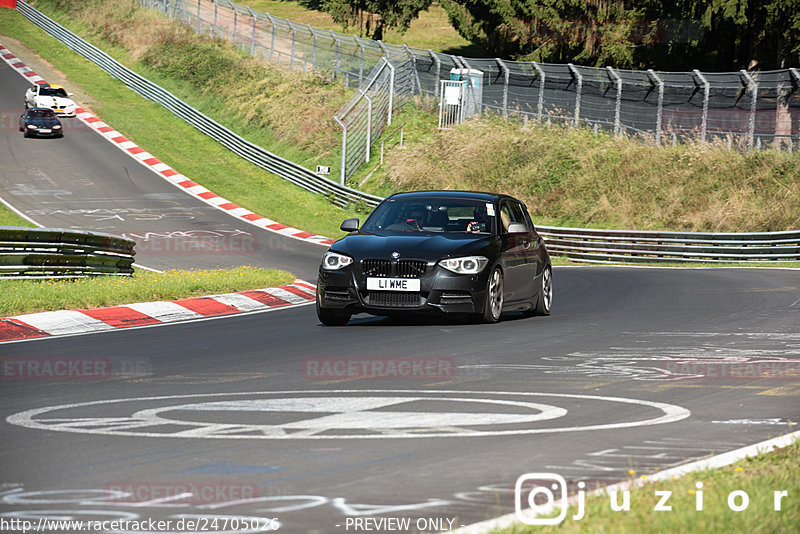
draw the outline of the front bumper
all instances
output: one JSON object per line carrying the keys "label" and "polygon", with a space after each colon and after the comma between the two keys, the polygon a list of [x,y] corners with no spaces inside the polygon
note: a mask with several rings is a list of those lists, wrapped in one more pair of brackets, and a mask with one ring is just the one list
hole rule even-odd
{"label": "front bumper", "polygon": [[63,133],[62,129],[52,130],[48,133],[44,133],[39,130],[33,130],[27,129],[28,136],[35,137],[53,138],[62,137]]}
{"label": "front bumper", "polygon": [[437,313],[483,313],[489,266],[477,275],[455,274],[435,264],[428,265],[425,275],[420,278],[420,292],[384,291],[367,291],[366,277],[356,263],[339,271],[327,271],[320,268],[317,287],[318,300],[322,308],[343,310],[353,314],[365,312],[376,315],[389,315],[426,312]]}

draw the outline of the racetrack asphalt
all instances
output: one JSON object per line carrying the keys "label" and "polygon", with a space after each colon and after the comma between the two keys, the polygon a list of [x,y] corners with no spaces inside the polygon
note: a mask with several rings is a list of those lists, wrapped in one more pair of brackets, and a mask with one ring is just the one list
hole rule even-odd
{"label": "racetrack asphalt", "polygon": [[[381,532],[433,531],[419,526],[458,526],[514,511],[514,481],[525,472],[561,474],[569,483],[604,484],[650,473],[786,433],[800,414],[800,271],[773,269],[554,268],[554,315],[530,318],[512,314],[496,325],[463,324],[453,320],[393,320],[357,315],[346,328],[321,327],[311,306],[202,321],[0,345],[0,439],[3,467],[0,477],[0,519],[68,516],[78,519],[212,519],[279,518],[284,532],[329,533],[352,531],[353,519],[412,519],[410,529],[372,529]],[[260,232],[184,195],[96,135],[75,125],[62,140],[24,140],[17,131],[2,131],[0,195],[43,224],[125,232],[216,230]],[[286,238],[286,242],[251,254],[194,258],[145,253],[139,261],[150,266],[222,266],[245,263],[285,269],[312,281],[323,249]],[[88,204],[106,209],[122,207],[162,214],[155,220],[88,217]],[[0,65],[0,103],[14,111],[26,86],[9,89],[15,77]]]}

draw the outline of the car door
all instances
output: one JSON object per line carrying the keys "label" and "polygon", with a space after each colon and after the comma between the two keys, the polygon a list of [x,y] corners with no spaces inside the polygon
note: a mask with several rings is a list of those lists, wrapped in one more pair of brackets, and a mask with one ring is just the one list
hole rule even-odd
{"label": "car door", "polygon": [[[538,234],[525,205],[521,204],[523,214],[531,231],[532,239],[531,245],[527,250],[527,257],[528,261],[533,267],[534,276],[540,275],[546,266],[547,260],[546,250],[543,238]],[[538,284],[534,284],[533,292],[538,292]]]}
{"label": "car door", "polygon": [[508,301],[522,300],[530,297],[531,277],[527,256],[527,249],[531,238],[529,233],[516,233],[512,234],[508,232],[509,225],[514,222],[525,223],[524,218],[518,206],[510,199],[504,199],[500,201],[498,228],[502,244],[501,262],[504,270],[504,298]]}
{"label": "car door", "polygon": [[519,298],[527,299],[533,296],[537,291],[537,286],[534,279],[539,272],[539,256],[536,249],[542,245],[537,241],[537,237],[531,220],[524,205],[518,201],[514,200],[509,203],[517,223],[525,224],[526,232],[518,235],[521,241],[522,253],[525,257],[524,276],[520,289]]}

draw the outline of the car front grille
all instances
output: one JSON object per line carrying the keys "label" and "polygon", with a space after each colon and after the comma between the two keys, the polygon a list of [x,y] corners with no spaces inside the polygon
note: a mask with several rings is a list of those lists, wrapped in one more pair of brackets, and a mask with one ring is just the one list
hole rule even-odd
{"label": "car front grille", "polygon": [[416,307],[422,305],[422,298],[419,293],[397,292],[390,292],[370,291],[366,297],[367,304],[374,306],[399,308],[408,307]]}
{"label": "car front grille", "polygon": [[377,259],[365,259],[361,261],[363,271],[366,276],[391,276],[391,263],[389,260]]}
{"label": "car front grille", "polygon": [[420,260],[402,260],[393,263],[389,260],[381,259],[365,259],[361,261],[363,271],[366,276],[381,277],[420,278],[424,276],[427,266],[427,262]]}

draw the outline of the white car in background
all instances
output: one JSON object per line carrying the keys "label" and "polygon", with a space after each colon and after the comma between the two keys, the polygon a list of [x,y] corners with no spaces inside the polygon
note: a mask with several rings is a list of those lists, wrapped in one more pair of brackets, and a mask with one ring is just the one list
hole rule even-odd
{"label": "white car in background", "polygon": [[70,97],[73,93],[67,93],[63,86],[52,84],[37,84],[26,91],[25,98],[25,105],[26,109],[33,108],[45,108],[52,109],[57,117],[75,117],[77,105]]}

